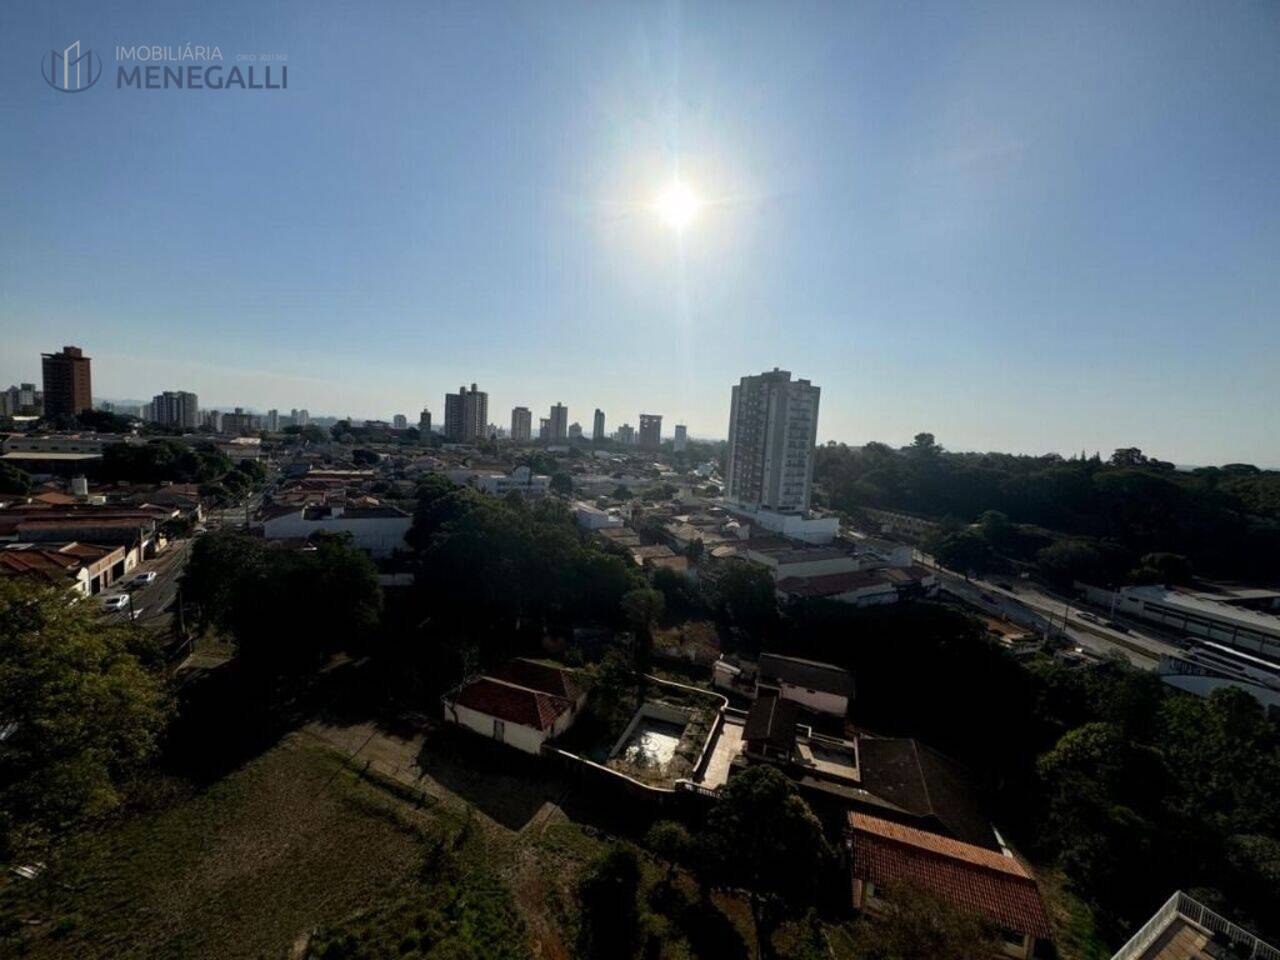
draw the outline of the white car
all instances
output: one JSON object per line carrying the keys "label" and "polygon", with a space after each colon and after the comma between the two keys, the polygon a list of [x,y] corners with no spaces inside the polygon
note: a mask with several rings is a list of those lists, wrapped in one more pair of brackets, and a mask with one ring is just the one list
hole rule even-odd
{"label": "white car", "polygon": [[132,579],[131,584],[136,587],[143,587],[149,585],[155,581],[157,577],[156,572],[144,572],[137,575]]}
{"label": "white car", "polygon": [[105,611],[120,611],[126,608],[129,604],[129,598],[125,595],[115,595],[104,598],[102,605]]}

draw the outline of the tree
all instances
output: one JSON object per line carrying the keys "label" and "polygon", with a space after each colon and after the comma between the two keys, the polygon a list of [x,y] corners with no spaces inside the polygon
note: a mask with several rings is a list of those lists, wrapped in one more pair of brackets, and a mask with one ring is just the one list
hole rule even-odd
{"label": "tree", "polygon": [[31,487],[30,477],[23,471],[6,463],[0,463],[0,494],[15,494],[21,496],[25,496],[29,494]]}
{"label": "tree", "polygon": [[649,634],[664,611],[664,598],[662,593],[650,588],[638,588],[625,593],[621,599],[621,607],[624,618],[638,633]]}
{"label": "tree", "polygon": [[863,914],[852,928],[852,938],[857,948],[857,956],[870,960],[909,960],[913,958],[929,958],[933,960],[970,960],[999,954],[999,945],[988,925],[974,914],[957,910],[918,888],[900,887],[886,892],[884,908]]}
{"label": "tree", "polygon": [[552,475],[549,482],[549,488],[550,492],[563,497],[570,497],[573,493],[573,484],[571,476],[567,473],[562,471]]}
{"label": "tree", "polygon": [[1041,550],[1037,556],[1037,562],[1041,575],[1051,583],[1062,586],[1068,586],[1076,580],[1094,583],[1107,582],[1107,565],[1101,552],[1094,544],[1080,540],[1060,540]]}
{"label": "tree", "polygon": [[927,544],[927,548],[941,565],[964,573],[966,580],[971,573],[980,575],[986,571],[991,559],[991,548],[986,539],[968,530],[962,530],[942,534],[934,538]]}
{"label": "tree", "polygon": [[612,495],[614,499],[624,501],[632,499],[634,495],[630,489],[625,485],[619,484],[615,489]]}
{"label": "tree", "polygon": [[84,820],[109,812],[121,803],[126,785],[155,752],[171,709],[164,683],[144,665],[129,628],[98,623],[90,603],[69,601],[66,592],[18,580],[0,579],[0,731],[7,733],[0,751],[0,831],[8,824],[9,837],[0,836],[0,849],[18,850],[52,841]]}
{"label": "tree", "polygon": [[579,947],[582,956],[602,960],[618,960],[633,956],[638,941],[639,931],[637,900],[640,878],[639,864],[635,852],[629,847],[614,845],[596,862],[580,883],[578,892],[582,911]]}
{"label": "tree", "polygon": [[653,824],[645,835],[645,844],[656,856],[667,864],[666,882],[669,886],[674,879],[677,866],[680,862],[688,860],[693,850],[693,842],[688,832],[683,825],[675,821],[663,820]]}
{"label": "tree", "polygon": [[1134,583],[1145,584],[1158,584],[1173,585],[1190,583],[1193,576],[1192,566],[1188,558],[1182,555],[1164,552],[1153,552],[1143,556],[1137,568],[1130,573],[1130,578]]}
{"label": "tree", "polygon": [[996,510],[986,510],[979,518],[978,522],[981,535],[992,547],[999,547],[1008,543],[1012,538],[1015,531],[1006,514]]}
{"label": "tree", "polygon": [[724,570],[715,586],[715,614],[721,625],[735,632],[746,649],[758,650],[776,630],[778,623],[776,592],[772,575],[762,567],[739,559],[726,562]]}
{"label": "tree", "polygon": [[771,766],[754,766],[731,778],[722,789],[719,802],[709,812],[705,828],[700,836],[703,867],[713,885],[738,887],[747,889],[761,957],[771,955],[771,932],[786,910],[810,905],[834,859],[818,821],[793,784],[783,773]]}

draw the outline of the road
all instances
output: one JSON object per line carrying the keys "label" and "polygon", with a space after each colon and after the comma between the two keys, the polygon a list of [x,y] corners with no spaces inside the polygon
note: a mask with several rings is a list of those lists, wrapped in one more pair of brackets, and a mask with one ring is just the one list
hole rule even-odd
{"label": "road", "polygon": [[978,579],[965,580],[962,576],[933,565],[948,592],[989,613],[1004,617],[1040,633],[1064,634],[1069,641],[1099,656],[1119,655],[1141,669],[1154,670],[1163,655],[1179,653],[1179,647],[1149,633],[1131,628],[1125,633],[1085,619],[1083,612],[1106,620],[1108,611],[1053,595],[1037,585],[1023,581],[1009,581],[1010,590],[987,580]]}
{"label": "road", "polygon": [[[129,590],[135,611],[140,611],[136,621],[156,633],[168,633],[171,629],[178,584],[192,541],[188,539],[171,541],[163,552],[143,562],[133,569],[125,580],[115,585],[109,592],[116,593],[123,592],[129,580],[143,572],[154,572],[157,576],[155,581],[147,586]],[[129,614],[127,607],[125,611],[103,614],[108,618],[128,622]]]}

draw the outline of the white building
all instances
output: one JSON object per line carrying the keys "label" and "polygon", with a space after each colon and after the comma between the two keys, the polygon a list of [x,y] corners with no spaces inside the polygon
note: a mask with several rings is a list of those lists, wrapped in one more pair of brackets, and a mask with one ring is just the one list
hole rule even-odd
{"label": "white building", "polygon": [[443,698],[445,720],[530,754],[538,754],[546,741],[562,734],[570,727],[585,703],[586,693],[570,671],[523,659],[512,659],[487,675],[476,677]]}
{"label": "white building", "polygon": [[595,530],[620,527],[624,526],[624,520],[619,511],[615,509],[604,510],[583,501],[575,501],[572,508],[575,519],[580,527],[589,530]]}
{"label": "white building", "polygon": [[764,653],[759,657],[755,688],[756,696],[773,694],[787,700],[791,700],[810,710],[838,717],[846,716],[854,690],[853,678],[849,672],[835,665],[769,653]]}
{"label": "white building", "polygon": [[1115,599],[1115,610],[1196,637],[1280,661],[1280,618],[1273,613],[1251,609],[1231,600],[1229,595],[1219,598],[1203,593],[1191,593],[1158,586],[1135,586],[1122,588]]}
{"label": "white building", "polygon": [[532,474],[528,467],[521,465],[508,474],[460,469],[449,471],[448,475],[451,482],[470,486],[488,495],[502,497],[513,490],[527,497],[536,497],[544,495],[549,491],[550,476]]}
{"label": "white building", "polygon": [[390,556],[394,551],[405,547],[404,538],[412,522],[412,516],[395,507],[298,506],[268,510],[262,524],[264,536],[267,540],[286,539],[306,539],[316,532],[351,533],[353,545],[377,558]]}
{"label": "white building", "polygon": [[820,389],[806,380],[792,381],[790,372],[775,369],[757,376],[745,376],[732,390],[725,493],[727,499],[749,509],[804,516],[809,511]]}

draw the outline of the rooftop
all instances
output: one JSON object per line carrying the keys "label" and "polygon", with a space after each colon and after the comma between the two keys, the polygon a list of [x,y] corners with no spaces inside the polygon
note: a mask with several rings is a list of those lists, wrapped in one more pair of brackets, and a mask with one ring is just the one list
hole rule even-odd
{"label": "rooftop", "polygon": [[854,877],[891,891],[897,884],[919,886],[958,909],[980,915],[1007,929],[1047,939],[1053,934],[1033,876],[1015,857],[852,810],[847,817],[852,843]]}
{"label": "rooftop", "polygon": [[464,686],[453,699],[456,704],[505,721],[539,730],[548,730],[561,714],[570,709],[570,702],[563,698],[489,677],[480,677]]}
{"label": "rooftop", "polygon": [[853,678],[847,670],[832,664],[764,652],[758,659],[758,674],[761,681],[776,679],[808,689],[852,697],[854,692]]}
{"label": "rooftop", "polygon": [[1113,956],[1112,960],[1222,960],[1226,957],[1248,957],[1257,960],[1280,960],[1280,951],[1178,890],[1174,893],[1147,923]]}

